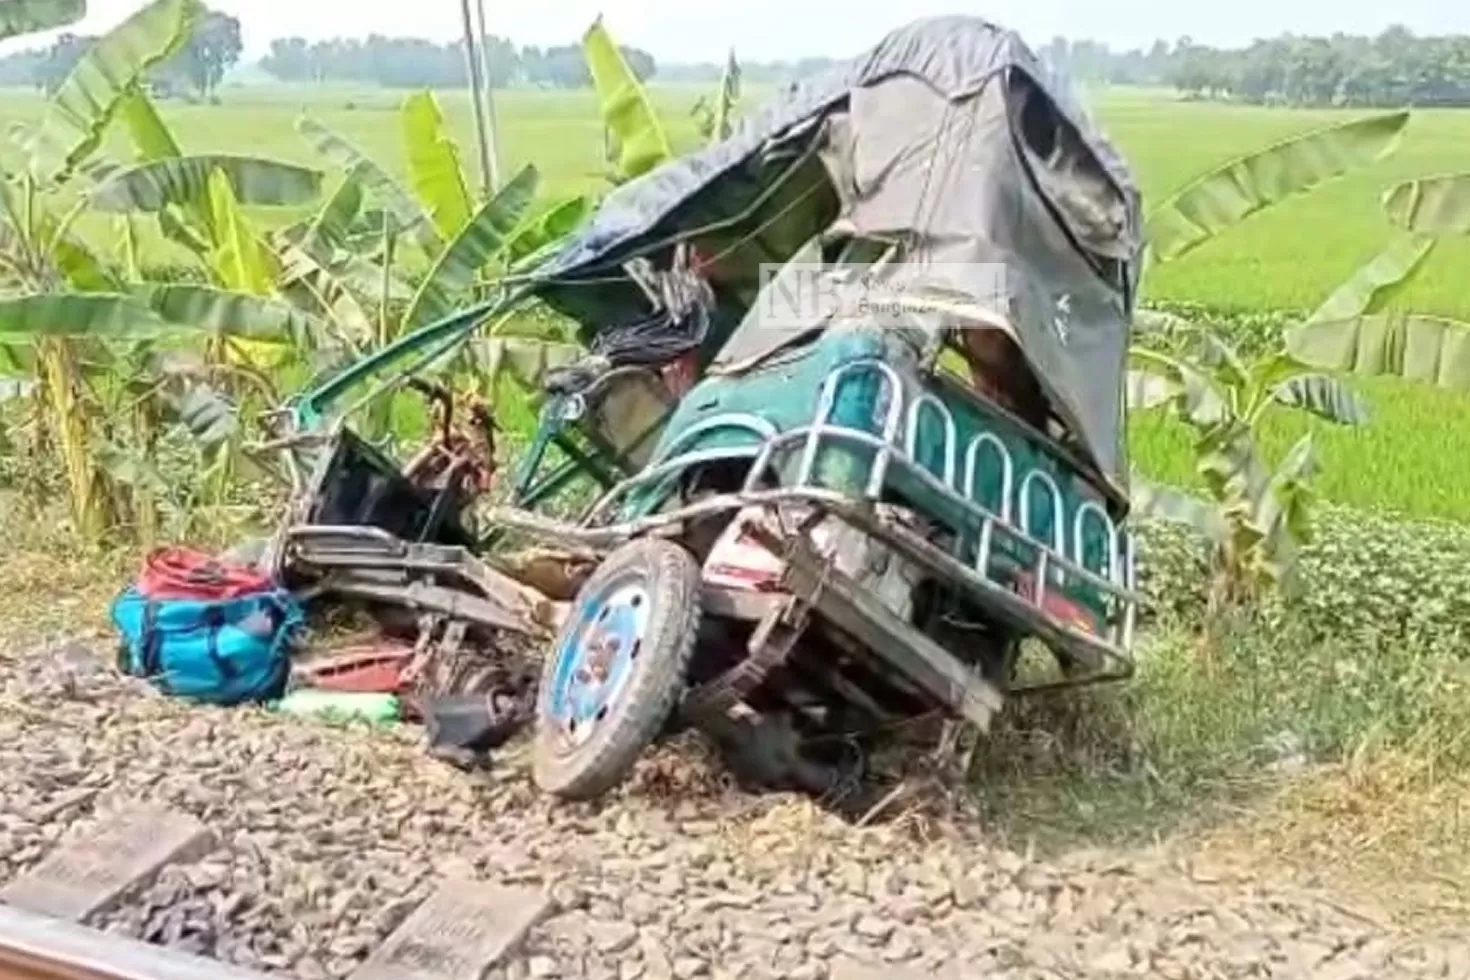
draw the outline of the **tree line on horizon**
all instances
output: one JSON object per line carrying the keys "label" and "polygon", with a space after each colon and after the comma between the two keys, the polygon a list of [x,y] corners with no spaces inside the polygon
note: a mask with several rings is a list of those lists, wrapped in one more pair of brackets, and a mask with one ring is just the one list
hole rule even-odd
{"label": "tree line on horizon", "polygon": [[1470,106],[1470,35],[1417,36],[1402,26],[1393,26],[1373,37],[1337,33],[1330,36],[1285,35],[1256,41],[1244,48],[1218,48],[1200,44],[1185,36],[1172,44],[1158,40],[1149,48],[1118,52],[1096,42],[1054,38],[1037,52],[1075,79],[1100,83],[1173,87],[1188,97],[1266,105],[1338,107]]}
{"label": "tree line on horizon", "polygon": [[[1284,35],[1239,48],[1215,48],[1187,38],[1119,52],[1100,42],[1055,37],[1037,48],[1038,54],[1065,77],[1083,83],[1172,87],[1188,97],[1258,104],[1319,107],[1470,106],[1470,36],[1417,36],[1402,27],[1392,27],[1373,37],[1336,34],[1329,36]],[[257,67],[278,81],[292,83],[350,83],[404,89],[464,87],[468,81],[463,42],[437,43],[426,39],[374,36],[311,42],[299,37],[275,39]],[[211,96],[241,56],[240,21],[234,17],[210,10],[188,45],[149,76],[156,95]],[[486,36],[485,44],[490,86],[571,89],[591,86],[586,60],[579,44],[544,47],[517,45],[506,37]],[[0,59],[0,86],[30,86],[53,92],[94,38],[62,33],[49,47],[22,51]],[[622,47],[628,66],[639,79],[709,84],[721,79],[725,62],[660,63],[646,50]],[[787,83],[819,74],[836,64],[832,58],[741,62],[742,79],[751,84]]]}
{"label": "tree line on horizon", "polygon": [[[156,97],[185,93],[203,97],[211,97],[230,68],[237,64],[243,51],[240,19],[217,11],[205,9],[189,40],[176,54],[148,72],[149,85]],[[63,31],[49,47],[22,50],[0,59],[0,86],[36,87],[49,95],[55,92],[97,38]]]}

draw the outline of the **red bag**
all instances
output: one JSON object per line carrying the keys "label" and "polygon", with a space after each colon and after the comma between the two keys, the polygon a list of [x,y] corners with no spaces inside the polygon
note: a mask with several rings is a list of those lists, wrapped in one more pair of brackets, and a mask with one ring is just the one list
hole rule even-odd
{"label": "red bag", "polygon": [[269,575],[252,566],[225,562],[213,556],[189,549],[176,547],[154,550],[145,560],[136,587],[140,594],[150,599],[181,600],[228,600],[275,590],[276,586]]}

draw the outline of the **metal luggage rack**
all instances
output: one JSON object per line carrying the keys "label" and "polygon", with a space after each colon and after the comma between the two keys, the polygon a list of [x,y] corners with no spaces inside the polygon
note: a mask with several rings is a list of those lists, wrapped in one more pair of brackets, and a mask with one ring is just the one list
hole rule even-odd
{"label": "metal luggage rack", "polygon": [[[912,557],[919,546],[917,537],[860,515],[851,505],[879,502],[894,466],[919,481],[971,517],[980,529],[974,562],[928,547],[927,563],[933,567],[937,556],[948,558],[941,570],[1014,613],[1029,611],[1028,621],[1038,617],[1048,625],[1043,637],[1092,651],[1118,663],[1124,676],[1132,672],[1132,649],[1138,602],[1132,538],[1092,500],[1080,505],[1067,534],[1061,491],[1050,475],[1035,469],[1021,477],[1021,500],[1045,491],[1054,511],[1050,542],[1031,536],[1025,512],[1015,519],[1012,504],[1016,475],[1013,457],[1001,439],[989,432],[978,433],[965,449],[962,466],[954,417],[944,402],[926,391],[907,398],[901,377],[893,367],[876,359],[865,359],[836,367],[826,377],[812,424],[781,433],[766,419],[745,412],[719,415],[693,425],[638,474],[614,486],[588,510],[573,537],[609,543],[696,517],[750,505],[803,501],[825,507],[876,534]],[[616,522],[613,507],[633,492],[672,479],[692,465],[739,458],[752,460],[743,489],[630,521]],[[1080,581],[1097,589],[1114,608],[1106,630],[1101,636],[1056,620],[1044,612],[1047,590],[1057,579]],[[881,435],[832,423],[839,385],[847,376],[874,371],[884,380],[877,397],[887,405]],[[866,487],[858,497],[822,486],[813,478],[821,447],[834,442],[868,448],[876,452]],[[1020,595],[988,574],[991,557],[1000,539],[1015,542],[1036,553],[1032,594]],[[923,412],[934,412],[944,423],[943,467],[938,474],[918,462],[915,451]],[[983,453],[992,452],[1001,464],[1002,490],[998,510],[974,499],[975,482]],[[680,448],[713,429],[746,429],[759,440],[755,443],[679,453]],[[761,482],[778,460],[799,449],[802,456],[794,478],[773,489],[760,489]],[[1104,567],[1088,568],[1081,544],[1090,522],[1102,530],[1107,552]]]}

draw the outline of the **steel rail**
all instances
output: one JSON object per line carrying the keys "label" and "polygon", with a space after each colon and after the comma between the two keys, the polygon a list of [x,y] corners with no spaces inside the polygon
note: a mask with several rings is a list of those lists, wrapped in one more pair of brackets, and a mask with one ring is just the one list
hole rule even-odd
{"label": "steel rail", "polygon": [[267,975],[219,961],[91,929],[68,921],[34,913],[11,906],[0,905],[0,980],[268,980]]}

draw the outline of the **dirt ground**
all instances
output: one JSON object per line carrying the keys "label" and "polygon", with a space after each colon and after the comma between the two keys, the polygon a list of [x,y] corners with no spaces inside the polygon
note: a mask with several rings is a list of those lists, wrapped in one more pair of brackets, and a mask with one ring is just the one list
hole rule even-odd
{"label": "dirt ground", "polygon": [[[696,743],[666,746],[646,759],[629,785],[597,806],[554,805],[535,793],[520,749],[509,747],[484,774],[468,775],[427,758],[418,731],[345,728],[247,710],[202,709],[174,703],[111,671],[104,607],[126,572],[53,555],[7,564],[0,583],[12,597],[0,620],[0,881],[33,866],[66,829],[128,801],[150,800],[193,813],[218,831],[220,849],[195,864],[173,869],[102,924],[119,932],[302,978],[344,976],[426,895],[437,875],[452,873],[548,888],[557,905],[502,976],[618,978],[699,977],[839,977],[842,963],[869,962],[886,976],[1155,977],[1470,978],[1470,936],[1454,879],[1432,880],[1433,852],[1409,857],[1411,818],[1384,820],[1385,801],[1417,800],[1411,775],[1378,770],[1306,775],[1289,789],[1211,830],[1143,847],[1076,847],[1041,856],[1002,842],[971,818],[910,815],[856,830],[798,797],[744,795],[732,789]],[[1404,862],[1367,860],[1397,850]]]}

